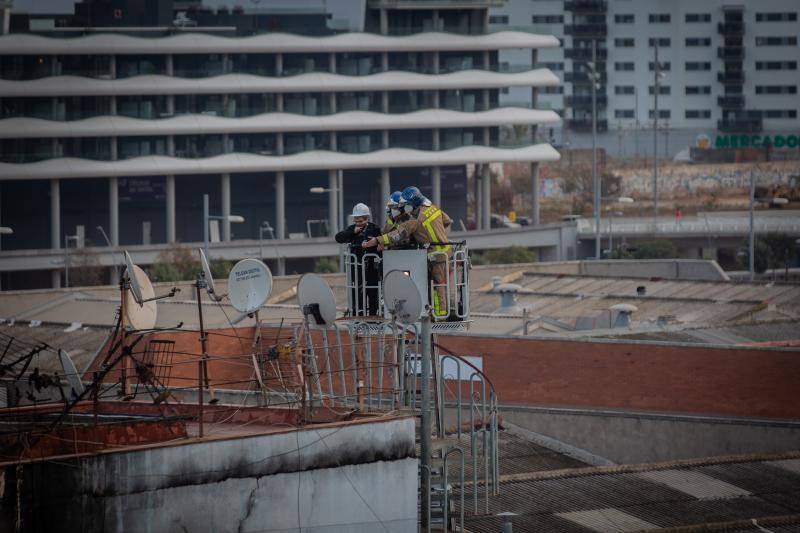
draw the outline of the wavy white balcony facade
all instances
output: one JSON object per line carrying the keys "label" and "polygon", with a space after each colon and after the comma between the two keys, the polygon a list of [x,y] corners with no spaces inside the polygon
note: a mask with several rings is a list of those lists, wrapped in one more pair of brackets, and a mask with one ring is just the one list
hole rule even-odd
{"label": "wavy white balcony facade", "polygon": [[84,137],[170,135],[276,133],[287,133],[317,131],[332,131],[389,130],[444,127],[455,128],[486,127],[502,125],[544,125],[557,123],[562,119],[553,111],[508,107],[476,112],[466,112],[443,109],[428,109],[402,114],[388,114],[365,111],[350,111],[320,116],[310,116],[287,113],[266,113],[248,117],[232,118],[193,114],[161,119],[142,119],[119,116],[104,116],[74,121],[56,121],[34,118],[12,118],[0,120],[0,138],[69,138]]}
{"label": "wavy white balcony facade", "polygon": [[398,71],[392,71],[360,76],[354,76],[320,72],[306,73],[288,77],[265,77],[247,74],[228,74],[207,78],[183,78],[161,75],[144,75],[128,78],[108,80],[69,76],[56,76],[27,81],[0,80],[0,97],[46,97],[152,95],[282,93],[435,90],[462,89],[494,89],[525,86],[535,87],[556,86],[560,80],[548,69],[534,69],[527,72],[507,73],[479,70],[470,70],[441,74],[426,74]]}
{"label": "wavy white balcony facade", "polygon": [[23,164],[0,163],[0,180],[36,180],[57,177],[62,179],[104,177],[112,176],[123,177],[171,175],[301,171],[310,170],[392,168],[490,163],[499,161],[510,162],[533,162],[556,161],[560,159],[560,154],[548,144],[543,143],[520,148],[508,149],[479,146],[471,146],[439,151],[428,151],[400,148],[385,149],[363,154],[355,154],[314,150],[291,155],[275,156],[266,156],[247,153],[230,153],[207,158],[187,159],[164,156],[146,156],[118,161],[97,161],[73,158],[58,158],[40,162]]}
{"label": "wavy white balcony facade", "polygon": [[522,48],[552,48],[560,46],[559,40],[553,36],[532,34],[524,32],[505,31],[481,35],[463,35],[435,32],[427,32],[413,35],[393,36],[354,32],[315,37],[281,33],[271,33],[245,37],[228,37],[198,33],[191,33],[162,37],[140,37],[110,34],[101,34],[69,38],[46,37],[29,34],[11,34],[0,37],[0,48],[3,54],[29,55],[130,54],[154,54],[291,53],[358,52],[406,52],[492,50]]}

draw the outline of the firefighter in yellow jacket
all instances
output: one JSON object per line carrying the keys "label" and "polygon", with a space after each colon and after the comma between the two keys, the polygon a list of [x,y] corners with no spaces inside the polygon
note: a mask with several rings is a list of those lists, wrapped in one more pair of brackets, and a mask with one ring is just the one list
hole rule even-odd
{"label": "firefighter in yellow jacket", "polygon": [[434,312],[437,318],[444,318],[448,316],[447,279],[448,259],[452,258],[453,252],[452,247],[448,243],[447,230],[453,222],[446,213],[423,196],[417,187],[408,187],[402,192],[403,205],[406,212],[410,214],[409,220],[399,223],[396,228],[364,242],[362,246],[366,248],[377,246],[381,248],[393,247],[411,238],[418,244],[429,244],[428,250],[430,265],[430,272],[435,288],[432,295]]}

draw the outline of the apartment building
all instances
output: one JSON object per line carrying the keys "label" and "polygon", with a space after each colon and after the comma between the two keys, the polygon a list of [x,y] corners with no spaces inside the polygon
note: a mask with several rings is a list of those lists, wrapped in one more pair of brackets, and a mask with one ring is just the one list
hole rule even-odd
{"label": "apartment building", "polygon": [[[490,31],[488,9],[503,3],[497,0],[369,0],[363,3],[277,2],[245,8],[212,7],[198,2],[160,2],[150,10],[147,2],[86,0],[75,5],[74,13],[56,15],[11,13],[8,34],[0,36],[0,223],[15,232],[2,238],[0,260],[3,289],[61,284],[65,272],[62,247],[136,247],[145,265],[170,243],[201,241],[203,233],[202,195],[209,194],[211,214],[221,217],[221,241],[260,239],[267,226],[276,239],[334,232],[345,223],[350,205],[365,201],[380,219],[386,197],[395,189],[416,183],[460,224],[467,225],[467,168],[476,168],[477,228],[489,228],[491,190],[488,163],[510,161],[536,163],[560,157],[547,142],[512,142],[499,134],[501,126],[551,127],[561,120],[555,112],[501,102],[500,93],[511,87],[528,93],[560,83],[552,71],[538,66],[508,73],[498,62],[499,52],[519,48],[527,55],[559,45],[555,37],[517,31]],[[278,272],[284,272],[286,255],[272,264]],[[245,222],[231,226],[228,215],[244,216]]]}
{"label": "apartment building", "polygon": [[[748,142],[771,136],[796,140],[800,124],[798,120],[798,91],[800,52],[798,45],[800,4],[792,0],[703,0],[511,0],[490,10],[491,29],[524,29],[558,36],[562,47],[538,51],[537,64],[551,69],[564,83],[538,91],[538,108],[553,109],[565,118],[563,126],[546,130],[559,145],[583,148],[591,147],[591,79],[596,79],[598,143],[611,154],[621,156],[652,156],[656,84],[658,95],[658,157],[669,157],[699,142],[726,143],[731,135],[745,135]],[[500,66],[516,71],[532,64],[530,54],[517,50],[500,52]],[[529,92],[512,87],[500,94],[500,100],[523,105],[531,100]],[[595,46],[596,69],[592,70],[592,42]],[[658,72],[654,58],[658,48]]]}

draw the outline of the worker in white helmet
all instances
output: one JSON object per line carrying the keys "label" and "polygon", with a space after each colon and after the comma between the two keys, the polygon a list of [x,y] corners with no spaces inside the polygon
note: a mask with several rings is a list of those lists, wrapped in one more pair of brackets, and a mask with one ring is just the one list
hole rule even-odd
{"label": "worker in white helmet", "polygon": [[[349,252],[355,256],[351,269],[351,278],[356,283],[351,295],[352,309],[350,310],[352,315],[363,315],[374,316],[378,314],[379,306],[377,285],[378,287],[380,279],[380,272],[379,265],[375,263],[374,251],[367,251],[362,246],[363,242],[381,234],[381,228],[370,220],[371,216],[369,207],[361,202],[354,206],[352,213],[353,224],[336,234],[334,239],[339,243],[349,245]],[[376,287],[362,290],[364,280],[366,286]],[[365,259],[365,254],[370,254]]]}

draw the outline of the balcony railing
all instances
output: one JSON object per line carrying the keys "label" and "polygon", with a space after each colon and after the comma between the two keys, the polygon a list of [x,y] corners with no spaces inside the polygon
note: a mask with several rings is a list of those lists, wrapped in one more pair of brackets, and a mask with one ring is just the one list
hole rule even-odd
{"label": "balcony railing", "polygon": [[745,102],[744,96],[720,96],[717,100],[718,105],[723,108],[730,109],[740,109],[744,108]]}
{"label": "balcony railing", "polygon": [[[576,108],[580,108],[591,109],[592,105],[592,97],[589,95],[570,95],[565,97],[565,105]],[[598,94],[596,97],[596,103],[598,107],[607,105],[607,97],[603,94]]]}
{"label": "balcony railing", "polygon": [[727,71],[723,72],[718,72],[718,81],[722,83],[729,84],[743,84],[744,82],[745,76],[743,71]]}
{"label": "balcony railing", "polygon": [[[585,72],[576,72],[565,72],[565,82],[577,84],[591,84],[591,79],[589,73]],[[607,80],[607,74],[604,72],[599,72],[598,80],[601,84],[605,84]]]}
{"label": "balcony railing", "polygon": [[718,58],[728,60],[743,60],[745,55],[744,48],[739,46],[735,47],[719,47],[717,52]]}
{"label": "balcony railing", "polygon": [[763,128],[762,118],[747,118],[745,119],[723,119],[718,121],[717,129],[722,132],[749,133],[754,133],[761,132]]}
{"label": "balcony railing", "polygon": [[[575,131],[586,132],[592,130],[592,122],[591,118],[576,118],[567,120],[569,128]],[[598,120],[596,122],[597,132],[603,132],[608,130],[608,122],[606,119]]]}
{"label": "balcony railing", "polygon": [[566,11],[592,13],[599,13],[606,12],[608,8],[607,0],[573,0],[564,2],[564,10]]}
{"label": "balcony railing", "polygon": [[[587,61],[592,61],[593,57],[592,48],[571,48],[564,51],[565,58],[574,60]],[[596,60],[607,60],[607,49],[596,49]]]}
{"label": "balcony railing", "polygon": [[736,36],[744,34],[744,22],[725,22],[718,24],[718,33],[719,33],[725,36]]}
{"label": "balcony railing", "polygon": [[567,35],[591,37],[602,37],[607,35],[607,24],[579,24],[575,25],[564,25],[564,33]]}

